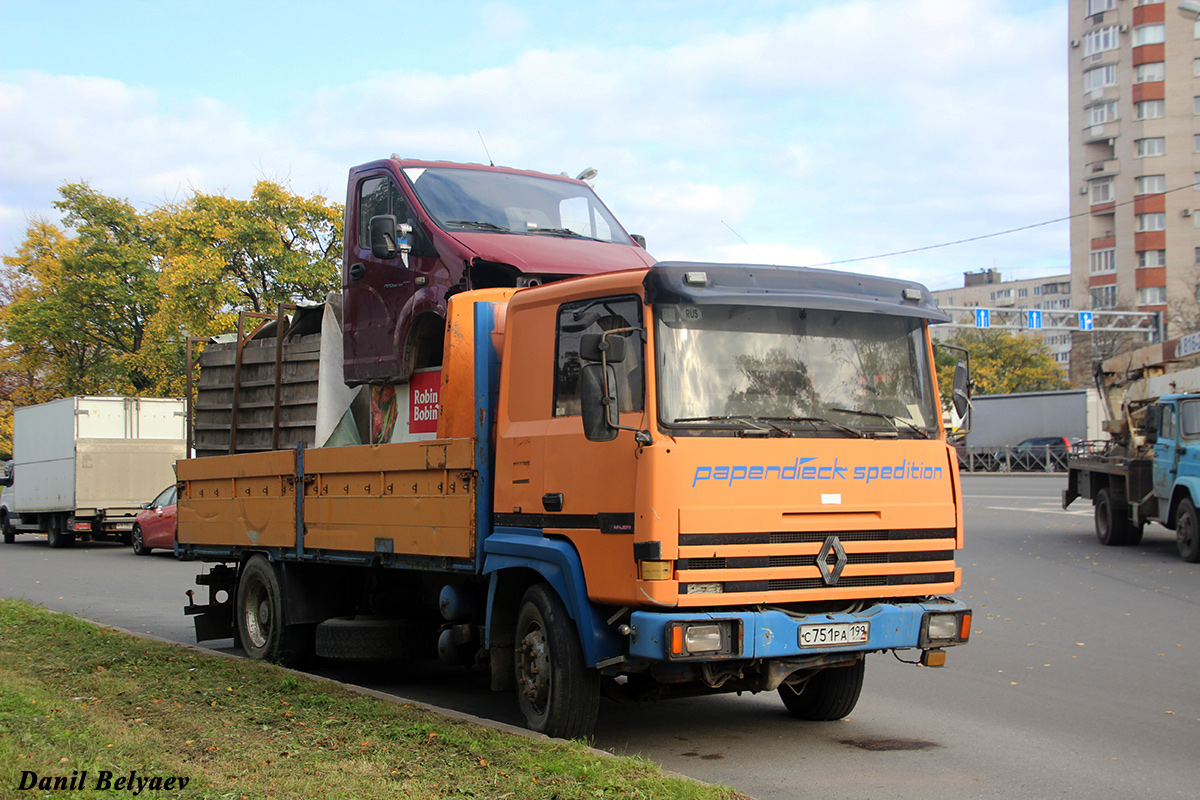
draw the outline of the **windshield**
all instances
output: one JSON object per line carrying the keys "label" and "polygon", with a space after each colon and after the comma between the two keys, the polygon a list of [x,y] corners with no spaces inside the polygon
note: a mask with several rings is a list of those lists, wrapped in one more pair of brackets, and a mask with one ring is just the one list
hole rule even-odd
{"label": "windshield", "polygon": [[933,394],[924,328],[919,319],[853,312],[810,309],[680,304],[655,307],[659,418],[665,426],[689,428],[695,433],[723,430],[757,430],[790,435],[874,435],[889,431],[901,436],[929,436],[937,427],[937,407]]}
{"label": "windshield", "polygon": [[404,170],[424,208],[439,225],[448,229],[583,238],[630,245],[629,236],[591,190],[584,184],[525,175],[458,168],[425,168],[411,167]]}

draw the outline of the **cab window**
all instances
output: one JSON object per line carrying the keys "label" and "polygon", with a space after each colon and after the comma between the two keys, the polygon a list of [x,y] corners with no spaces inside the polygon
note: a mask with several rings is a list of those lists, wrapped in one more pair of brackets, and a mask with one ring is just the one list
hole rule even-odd
{"label": "cab window", "polygon": [[1200,401],[1186,401],[1180,405],[1179,416],[1180,418],[1178,426],[1183,437],[1190,438],[1200,436]]}
{"label": "cab window", "polygon": [[1174,407],[1169,405],[1162,405],[1162,418],[1159,436],[1162,438],[1171,439],[1175,439],[1174,422]]}
{"label": "cab window", "polygon": [[376,176],[362,181],[359,186],[358,209],[358,239],[360,247],[368,250],[371,245],[369,235],[369,222],[372,217],[389,214],[395,216],[397,223],[407,223],[409,218],[407,204],[397,185],[388,176]]}
{"label": "cab window", "polygon": [[610,332],[625,339],[625,356],[623,360],[612,364],[615,373],[620,412],[641,411],[644,407],[644,364],[641,303],[637,297],[595,299],[566,304],[560,307],[558,318],[555,381],[554,417],[581,415],[580,376],[584,362],[580,356],[580,344],[584,335]]}

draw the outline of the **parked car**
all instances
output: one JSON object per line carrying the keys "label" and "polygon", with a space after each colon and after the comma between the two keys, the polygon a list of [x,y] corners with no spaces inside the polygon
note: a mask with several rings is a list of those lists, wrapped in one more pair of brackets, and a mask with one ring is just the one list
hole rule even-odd
{"label": "parked car", "polygon": [[1007,468],[1011,471],[1048,471],[1060,471],[1066,469],[1067,456],[1080,440],[1073,440],[1066,437],[1032,437],[1024,440],[1014,447],[1006,448],[995,453],[996,469],[1003,469]]}
{"label": "parked car", "polygon": [[154,548],[174,550],[177,531],[177,491],[175,485],[171,485],[150,502],[141,504],[143,509],[136,517],[131,536],[133,552],[137,555],[148,555]]}

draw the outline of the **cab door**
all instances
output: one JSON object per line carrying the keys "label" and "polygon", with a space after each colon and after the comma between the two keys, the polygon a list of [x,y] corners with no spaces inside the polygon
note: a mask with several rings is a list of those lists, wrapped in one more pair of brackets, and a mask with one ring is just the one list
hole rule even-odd
{"label": "cab door", "polygon": [[646,390],[642,300],[633,294],[554,302],[552,288],[532,289],[527,298],[547,297],[534,306],[532,299],[520,304],[520,292],[509,309],[504,356],[505,384],[501,392],[495,491],[498,524],[540,528],[546,537],[569,541],[581,557],[589,597],[596,602],[626,605],[635,603],[634,516],[639,448],[632,431],[622,431],[610,441],[589,441],[585,435],[581,402],[581,377],[585,365],[583,338],[602,333],[625,338],[623,357],[612,368],[621,425],[640,430],[645,427]]}
{"label": "cab door", "polygon": [[370,221],[374,216],[393,215],[397,224],[411,224],[410,208],[396,178],[385,170],[356,174],[348,194],[349,208],[346,215],[346,271],[343,277],[343,337],[346,379],[352,383],[400,377],[408,316],[406,311],[416,288],[414,272],[409,263],[409,254],[399,247],[391,258],[381,258],[372,253],[370,237]]}
{"label": "cab door", "polygon": [[1160,508],[1167,509],[1165,503],[1169,501],[1178,473],[1179,456],[1182,450],[1178,438],[1178,423],[1176,407],[1173,403],[1161,403],[1161,421],[1158,436],[1153,446],[1153,479],[1155,495],[1164,503]]}

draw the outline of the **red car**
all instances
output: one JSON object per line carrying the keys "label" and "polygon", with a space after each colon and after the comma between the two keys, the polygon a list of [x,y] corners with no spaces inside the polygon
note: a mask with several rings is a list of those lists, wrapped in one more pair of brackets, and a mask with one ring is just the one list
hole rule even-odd
{"label": "red car", "polygon": [[174,550],[177,530],[176,486],[172,485],[166,489],[151,502],[143,505],[143,510],[137,515],[132,531],[132,547],[135,555],[147,555],[155,548]]}

